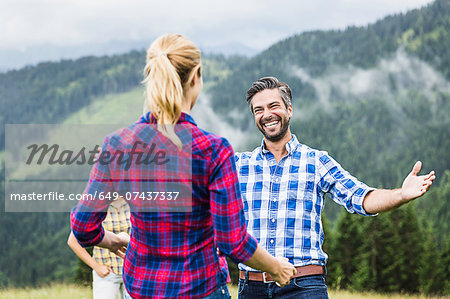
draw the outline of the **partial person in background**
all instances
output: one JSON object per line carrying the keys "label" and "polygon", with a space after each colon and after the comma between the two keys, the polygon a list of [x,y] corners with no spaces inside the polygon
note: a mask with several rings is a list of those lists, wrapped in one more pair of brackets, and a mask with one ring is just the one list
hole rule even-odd
{"label": "partial person in background", "polygon": [[348,212],[363,215],[372,215],[397,208],[423,195],[430,187],[435,178],[434,171],[424,175],[418,175],[421,168],[421,162],[417,162],[405,179],[400,189],[386,190],[372,188],[359,181],[342,168],[327,152],[317,150],[300,143],[290,129],[290,121],[293,113],[291,88],[286,84],[273,77],[264,77],[253,83],[247,93],[247,101],[257,127],[263,135],[262,144],[251,152],[235,153],[236,161],[248,230],[269,253],[287,258],[296,266],[297,273],[288,285],[282,288],[276,285],[272,279],[248,265],[240,265],[239,297],[252,299],[263,298],[328,298],[327,289],[325,282],[327,254],[322,250],[324,235],[321,218],[324,206],[325,193],[329,193],[335,202],[345,207]]}
{"label": "partial person in background", "polygon": [[[144,81],[149,112],[143,115],[138,122],[106,136],[101,152],[131,149],[137,144],[156,144],[171,148],[180,156],[189,156],[191,163],[190,169],[179,169],[180,165],[175,165],[176,169],[169,169],[157,172],[159,182],[178,180],[182,171],[190,172],[191,178],[187,179],[190,189],[186,197],[191,200],[190,211],[158,211],[146,212],[139,210],[140,202],[130,201],[132,231],[124,262],[124,280],[127,293],[125,297],[142,298],[231,298],[226,285],[226,274],[218,256],[218,249],[233,260],[271,274],[274,280],[281,285],[287,284],[296,269],[283,258],[275,258],[259,245],[253,237],[247,233],[233,150],[226,139],[199,128],[189,114],[196,102],[203,85],[202,74],[201,52],[191,41],[180,35],[168,34],[158,38],[148,49]],[[116,192],[122,196],[148,191],[151,182],[141,177],[153,177],[156,171],[149,166],[135,163],[128,168],[114,160],[108,163],[94,163],[85,193],[92,195]],[[83,246],[96,245],[118,251],[126,245],[120,237],[103,229],[101,223],[105,215],[96,211],[108,203],[97,199],[97,201],[80,201],[71,214],[72,231]],[[151,190],[164,193],[172,190]],[[189,131],[188,137],[179,133]]]}
{"label": "partial person in background", "polygon": [[[93,269],[93,299],[110,299],[123,298],[124,288],[123,280],[122,276],[123,272],[123,256],[119,256],[107,249],[95,246],[94,245],[92,257],[79,243],[71,231],[67,242],[76,255],[86,264]],[[119,198],[109,205],[106,216],[102,223],[103,228],[108,231],[118,234],[123,233],[130,234],[131,225],[130,218],[130,209],[128,203],[121,197],[117,197]]]}

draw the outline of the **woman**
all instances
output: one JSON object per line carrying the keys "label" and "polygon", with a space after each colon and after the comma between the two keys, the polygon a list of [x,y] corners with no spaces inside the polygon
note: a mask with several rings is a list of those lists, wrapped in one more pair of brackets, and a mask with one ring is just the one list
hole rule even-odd
{"label": "woman", "polygon": [[[149,189],[149,180],[142,178],[143,173],[149,176],[156,175],[137,163],[127,169],[118,162],[94,164],[85,193],[93,194],[116,192],[130,200],[132,230],[124,264],[124,282],[129,295],[134,298],[230,298],[226,285],[226,274],[221,270],[217,248],[236,262],[241,262],[253,268],[270,273],[276,282],[285,286],[296,270],[286,259],[275,258],[257,244],[256,240],[247,233],[232,149],[227,140],[198,128],[189,113],[194,105],[203,86],[201,56],[200,51],[192,42],[180,35],[169,34],[160,37],[148,48],[144,83],[149,111],[135,124],[107,136],[101,151],[125,151],[132,148],[130,157],[136,156],[135,143],[164,143],[167,139],[180,150],[180,156],[185,154],[186,144],[190,144],[192,191],[191,210],[178,212],[166,210],[168,203],[156,212],[141,212],[141,203],[130,199],[129,193]],[[94,205],[93,200],[79,203],[71,215],[73,233],[84,246],[97,244],[118,253],[127,242],[112,233],[102,230],[101,225],[104,213],[84,213]],[[161,180],[179,180],[178,176],[169,171],[159,175]],[[98,200],[95,208],[107,204]],[[185,134],[186,130],[190,132],[190,141]]]}
{"label": "woman", "polygon": [[[95,246],[93,250],[93,256],[90,255],[78,242],[71,231],[67,243],[77,256],[92,269],[93,280],[92,284],[93,290],[93,299],[116,299],[118,294],[123,299],[124,288],[122,276],[123,262],[123,258],[118,256],[106,249]],[[130,218],[130,211],[129,206],[122,197],[117,197],[119,198],[109,205],[106,217],[102,223],[103,228],[116,234],[123,233],[130,234],[131,225]]]}

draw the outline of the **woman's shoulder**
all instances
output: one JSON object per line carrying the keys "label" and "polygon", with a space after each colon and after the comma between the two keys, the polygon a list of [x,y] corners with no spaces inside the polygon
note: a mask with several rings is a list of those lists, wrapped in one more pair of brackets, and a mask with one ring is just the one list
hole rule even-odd
{"label": "woman's shoulder", "polygon": [[224,137],[214,133],[205,130],[198,127],[198,131],[194,133],[193,131],[193,137],[195,137],[205,142],[206,142],[212,146],[216,146],[219,145],[229,147],[227,146],[231,147],[231,145],[228,140]]}
{"label": "woman's shoulder", "polygon": [[206,152],[211,155],[215,153],[216,155],[220,153],[222,155],[228,152],[231,154],[233,153],[233,149],[229,141],[224,137],[197,127],[192,130],[193,144],[193,152]]}
{"label": "woman's shoulder", "polygon": [[137,123],[133,123],[126,127],[120,128],[112,132],[105,137],[104,142],[105,143],[112,147],[117,148],[132,146],[135,141],[143,139],[144,136],[148,138],[145,139],[150,139],[152,134],[154,135],[158,134],[154,128],[149,128],[148,124]]}

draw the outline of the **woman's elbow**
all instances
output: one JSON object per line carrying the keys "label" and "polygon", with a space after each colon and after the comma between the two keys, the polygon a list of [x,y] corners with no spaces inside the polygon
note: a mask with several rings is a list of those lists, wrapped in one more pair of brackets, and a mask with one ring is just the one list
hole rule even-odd
{"label": "woman's elbow", "polygon": [[72,231],[71,231],[67,240],[67,245],[72,248],[74,244],[74,242],[77,242],[75,237]]}

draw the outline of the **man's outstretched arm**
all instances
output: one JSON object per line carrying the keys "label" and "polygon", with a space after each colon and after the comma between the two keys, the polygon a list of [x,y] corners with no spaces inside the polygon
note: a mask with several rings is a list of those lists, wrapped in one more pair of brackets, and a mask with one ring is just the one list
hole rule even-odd
{"label": "man's outstretched arm", "polygon": [[375,213],[388,211],[399,207],[404,204],[421,196],[427,192],[435,178],[434,170],[426,175],[418,175],[422,165],[421,161],[417,161],[412,170],[404,180],[401,188],[392,190],[379,189],[369,192],[364,199],[363,203],[363,207],[367,213],[375,214]]}

